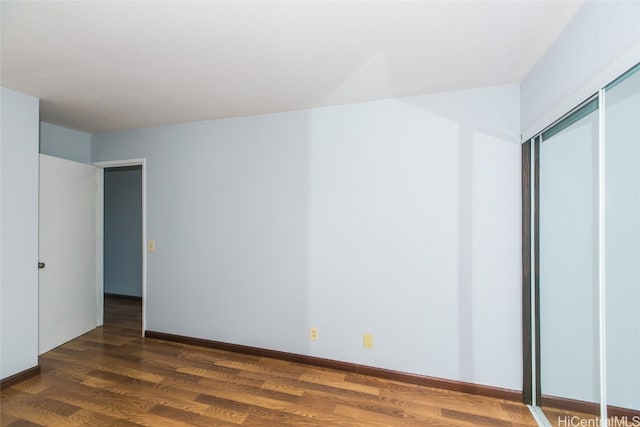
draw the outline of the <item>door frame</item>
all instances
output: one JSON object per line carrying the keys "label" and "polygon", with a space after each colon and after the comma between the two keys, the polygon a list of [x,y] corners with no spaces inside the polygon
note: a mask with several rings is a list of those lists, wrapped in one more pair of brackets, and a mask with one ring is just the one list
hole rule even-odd
{"label": "door frame", "polygon": [[[93,165],[102,169],[118,167],[133,166],[141,166],[142,184],[142,292],[142,336],[144,336],[146,329],[146,310],[147,270],[147,221],[146,158],[136,158],[132,159],[127,159],[107,161],[93,162]],[[103,251],[104,237],[104,228],[96,229],[97,234],[96,245],[98,279],[98,327],[104,324],[104,255]],[[98,185],[99,215],[104,215],[104,179],[102,176]]]}

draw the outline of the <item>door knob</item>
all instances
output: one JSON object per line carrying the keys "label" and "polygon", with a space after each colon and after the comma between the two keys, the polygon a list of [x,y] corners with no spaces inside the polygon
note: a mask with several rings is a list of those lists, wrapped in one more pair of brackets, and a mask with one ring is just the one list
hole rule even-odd
{"label": "door knob", "polygon": [[45,268],[45,263],[43,262],[38,262],[38,268],[41,269]]}

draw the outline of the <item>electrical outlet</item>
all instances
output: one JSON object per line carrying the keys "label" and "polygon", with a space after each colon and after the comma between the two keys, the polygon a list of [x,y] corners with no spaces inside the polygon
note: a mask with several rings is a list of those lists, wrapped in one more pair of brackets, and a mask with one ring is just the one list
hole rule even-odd
{"label": "electrical outlet", "polygon": [[363,347],[367,349],[373,349],[373,335],[370,333],[365,333],[363,336]]}
{"label": "electrical outlet", "polygon": [[313,341],[318,341],[319,337],[319,329],[316,327],[311,327],[310,330],[310,340]]}

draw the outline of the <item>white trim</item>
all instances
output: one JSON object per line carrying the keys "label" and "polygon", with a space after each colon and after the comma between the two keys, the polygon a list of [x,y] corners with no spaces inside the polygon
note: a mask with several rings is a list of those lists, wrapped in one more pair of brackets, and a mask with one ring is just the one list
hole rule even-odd
{"label": "white trim", "polygon": [[545,113],[522,133],[523,136],[522,141],[528,140],[560,118],[575,107],[626,72],[635,65],[640,62],[640,40],[628,50],[585,84],[576,90],[566,99]]}
{"label": "white trim", "polygon": [[546,416],[540,407],[531,405],[527,405],[528,408],[539,427],[551,427],[551,425]]}
{"label": "white trim", "polygon": [[606,168],[605,163],[606,159],[605,152],[606,147],[605,130],[605,102],[606,90],[602,87],[599,91],[599,111],[598,162],[598,255],[599,277],[598,281],[599,295],[599,344],[600,366],[600,414],[601,420],[607,420],[607,403],[606,390],[607,386],[606,377],[606,332],[605,328],[606,322],[605,297],[606,275],[606,250],[605,245],[606,241],[605,222],[606,217],[605,206],[606,199],[605,178]]}
{"label": "white trim", "polygon": [[146,158],[137,158],[135,159],[129,159],[95,162],[92,165],[102,168],[132,166],[142,165],[142,336],[144,336],[146,329],[146,314],[147,292],[147,205],[146,172]]}
{"label": "white trim", "polygon": [[531,172],[530,179],[530,202],[531,206],[530,213],[530,292],[531,328],[531,369],[532,399],[533,406],[538,406],[537,397],[537,360],[536,356],[537,352],[536,333],[536,309],[535,276],[536,272],[535,265],[536,254],[535,245],[535,217],[534,213],[536,208],[535,201],[535,184],[536,180],[535,159],[535,148],[536,140],[541,140],[540,135],[536,138],[532,139],[530,146],[530,168]]}
{"label": "white trim", "polygon": [[112,167],[116,167],[135,166],[141,165],[144,167],[147,158],[136,158],[134,159],[129,159],[106,161],[92,162],[93,166],[99,167],[103,169]]}
{"label": "white trim", "polygon": [[103,251],[104,217],[104,170],[99,167],[97,171],[96,206],[95,216],[96,220],[96,236],[95,240],[96,268],[96,275],[97,291],[96,300],[97,304],[96,323],[98,327],[102,326],[104,322],[104,300],[103,296],[104,288],[104,255]]}

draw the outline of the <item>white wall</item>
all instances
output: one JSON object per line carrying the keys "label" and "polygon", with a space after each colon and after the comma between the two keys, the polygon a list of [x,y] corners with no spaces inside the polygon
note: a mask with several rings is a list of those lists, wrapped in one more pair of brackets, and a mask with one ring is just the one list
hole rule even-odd
{"label": "white wall", "polygon": [[0,223],[0,295],[1,319],[0,377],[4,378],[38,365],[38,344],[38,171],[38,149],[39,103],[38,99],[0,87],[1,132],[0,155],[1,218]]}
{"label": "white wall", "polygon": [[588,0],[563,31],[555,42],[533,68],[521,83],[521,121],[525,140],[547,126],[622,73],[640,61],[640,1],[594,1]]}
{"label": "white wall", "polygon": [[[92,135],[92,159],[96,161],[146,157],[148,164],[148,238],[156,240],[156,252],[148,254],[147,329],[330,358],[420,374],[521,390],[520,165],[519,86],[507,86],[260,116],[125,131]],[[362,349],[363,332],[374,333],[374,350]],[[309,342],[308,327],[319,326],[320,341]]]}
{"label": "white wall", "polygon": [[43,122],[40,122],[40,153],[88,164],[91,160],[91,134],[86,133]]}

